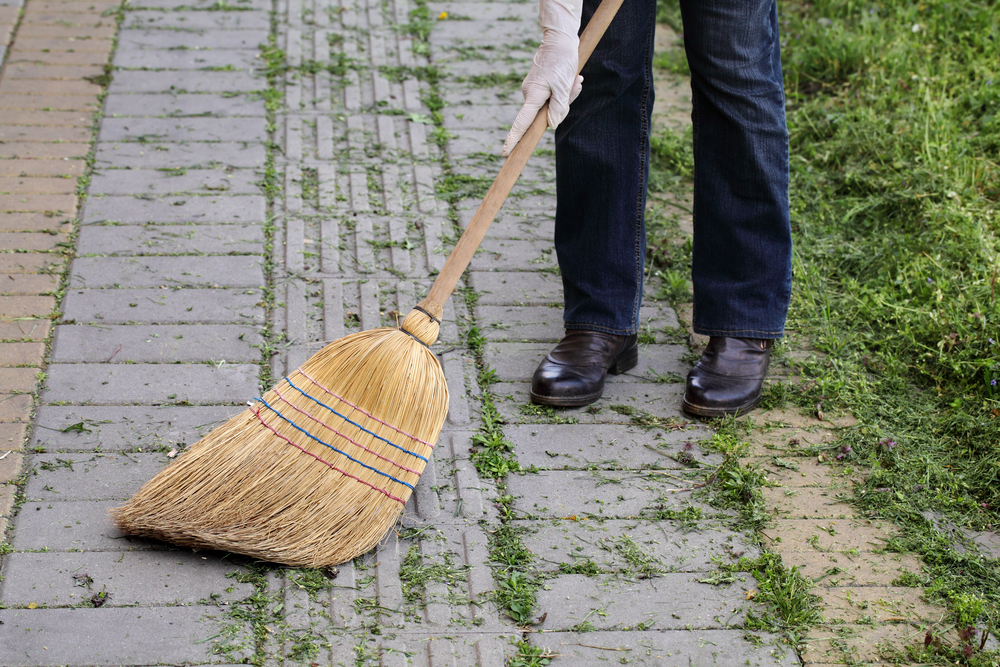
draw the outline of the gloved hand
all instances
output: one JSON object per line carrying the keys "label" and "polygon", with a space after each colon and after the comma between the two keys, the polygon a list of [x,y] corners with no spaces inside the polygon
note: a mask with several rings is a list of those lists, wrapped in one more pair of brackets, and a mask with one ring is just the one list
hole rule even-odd
{"label": "gloved hand", "polygon": [[581,92],[583,77],[577,75],[579,40],[578,34],[581,22],[582,0],[540,0],[540,22],[543,32],[541,44],[535,54],[532,67],[522,84],[522,92],[525,98],[525,103],[519,112],[505,141],[502,153],[504,157],[508,156],[529,127],[541,106],[548,100],[548,126],[555,129],[568,114],[569,106]]}

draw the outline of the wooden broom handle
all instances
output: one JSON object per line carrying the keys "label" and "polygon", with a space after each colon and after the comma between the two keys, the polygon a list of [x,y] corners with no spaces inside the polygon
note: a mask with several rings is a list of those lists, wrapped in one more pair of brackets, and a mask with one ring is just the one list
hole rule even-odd
{"label": "wooden broom handle", "polygon": [[[547,102],[539,110],[533,122],[510,154],[463,234],[450,254],[427,296],[419,305],[427,310],[440,312],[485,236],[487,231],[547,128]],[[580,36],[578,73],[581,72],[624,0],[603,0]]]}

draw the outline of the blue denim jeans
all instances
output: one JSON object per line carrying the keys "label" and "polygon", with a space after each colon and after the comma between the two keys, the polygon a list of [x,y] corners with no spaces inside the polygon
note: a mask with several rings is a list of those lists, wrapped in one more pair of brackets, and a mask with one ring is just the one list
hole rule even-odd
{"label": "blue denim jeans", "polygon": [[[791,288],[791,242],[788,197],[788,146],[775,0],[681,0],[685,46],[691,70],[695,160],[693,281],[695,331],[702,334],[755,338],[778,338],[782,336]],[[649,163],[649,138],[653,96],[652,68],[655,0],[627,0],[584,69],[583,91],[556,132],[557,198],[555,245],[564,286],[565,328],[595,330],[622,335],[637,332],[644,274],[645,242],[644,216]],[[584,0],[584,25],[597,7],[598,0]]]}

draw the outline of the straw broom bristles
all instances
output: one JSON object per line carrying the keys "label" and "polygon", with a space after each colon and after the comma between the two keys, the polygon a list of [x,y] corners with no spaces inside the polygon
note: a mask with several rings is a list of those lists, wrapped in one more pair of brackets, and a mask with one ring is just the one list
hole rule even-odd
{"label": "straw broom bristles", "polygon": [[[440,364],[428,347],[399,329],[379,329],[353,334],[326,346],[249,408],[208,434],[139,490],[125,505],[110,512],[124,533],[154,538],[189,547],[226,550],[286,565],[315,567],[336,565],[362,554],[379,542],[396,521],[429,459],[448,410],[448,390]],[[430,346],[437,338],[440,322],[415,309],[404,320],[400,327]],[[341,454],[315,439],[337,448]]]}

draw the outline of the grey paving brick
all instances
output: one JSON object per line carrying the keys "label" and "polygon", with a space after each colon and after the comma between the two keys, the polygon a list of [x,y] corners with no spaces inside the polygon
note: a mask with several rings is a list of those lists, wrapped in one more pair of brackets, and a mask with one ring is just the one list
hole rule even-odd
{"label": "grey paving brick", "polygon": [[132,28],[120,32],[118,38],[118,48],[126,49],[141,48],[166,49],[175,48],[200,49],[252,49],[268,42],[269,29],[260,29],[213,31],[204,30],[184,31],[140,30]]}
{"label": "grey paving brick", "polygon": [[670,572],[716,572],[719,558],[727,558],[732,565],[740,556],[755,557],[760,551],[740,535],[707,521],[695,528],[672,521],[576,520],[552,520],[545,522],[515,521],[514,526],[523,531],[521,537],[525,545],[536,557],[532,564],[545,572],[557,572],[563,566],[579,566],[590,560],[604,573],[616,572],[634,578],[659,575]]}
{"label": "grey paving brick", "polygon": [[414,492],[406,506],[403,521],[405,525],[427,525],[466,524],[470,521],[495,521],[497,514],[493,501],[498,494],[495,484],[490,481],[481,479],[475,474],[469,459],[471,444],[471,432],[444,432],[437,441],[431,461],[426,467]]}
{"label": "grey paving brick", "polygon": [[66,402],[77,405],[155,404],[187,403],[209,405],[244,403],[258,394],[259,366],[248,364],[226,364],[220,368],[206,364],[109,364],[98,367],[92,364],[53,364],[49,369],[49,379],[42,400],[47,403]]}
{"label": "grey paving brick", "polygon": [[[449,138],[446,151],[449,157],[456,161],[461,160],[466,156],[477,154],[500,155],[508,131],[499,129],[493,130],[467,129],[457,129],[450,131],[453,136]],[[554,150],[554,144],[553,133],[546,133],[539,143],[537,150],[546,151],[550,156]],[[453,65],[450,69],[454,69]]]}
{"label": "grey paving brick", "polygon": [[106,289],[76,289],[68,291],[63,303],[63,322],[88,322],[108,324],[131,324],[135,323],[158,324],[192,323],[207,324],[244,323],[262,324],[264,316],[260,290],[254,289],[132,289],[128,290]]}
{"label": "grey paving brick", "polygon": [[136,93],[195,93],[244,92],[265,89],[266,83],[262,79],[243,71],[212,72],[208,71],[189,72],[181,71],[167,71],[157,72],[155,76],[143,71],[126,71],[116,71],[108,88],[109,94]]}
{"label": "grey paving brick", "polygon": [[[622,374],[607,376],[607,383],[638,382],[665,382],[682,383],[690,365],[682,359],[690,352],[686,346],[674,345],[641,345],[639,352],[639,358],[637,366]],[[536,368],[552,348],[552,343],[510,343],[490,342],[485,349],[485,360],[496,372],[498,379],[505,382],[529,382]]]}
{"label": "grey paving brick", "polygon": [[29,479],[24,492],[28,501],[49,502],[124,500],[130,497],[147,481],[153,477],[170,461],[165,452],[134,452],[121,453],[39,454],[31,457],[29,464]]}
{"label": "grey paving brick", "polygon": [[23,505],[17,518],[12,544],[14,550],[33,551],[43,550],[60,551],[112,551],[118,553],[127,550],[159,548],[164,545],[154,541],[126,536],[119,531],[108,515],[109,510],[122,504],[121,499],[112,501],[28,502]]}
{"label": "grey paving brick", "polygon": [[745,594],[756,587],[756,582],[747,574],[728,586],[717,586],[697,581],[705,575],[677,573],[639,581],[631,581],[611,576],[564,575],[548,581],[549,589],[540,591],[538,597],[538,610],[547,615],[540,628],[547,631],[582,629],[603,630],[635,630],[723,629],[742,626],[748,605]]}
{"label": "grey paving brick", "polygon": [[[561,303],[557,307],[543,306],[519,306],[511,305],[499,306],[477,305],[474,312],[488,341],[534,341],[557,342],[563,337],[565,331]],[[639,309],[640,333],[647,339],[651,336],[664,343],[669,338],[663,333],[663,329],[676,329],[679,323],[673,310],[655,305],[644,305]]]}
{"label": "grey paving brick", "polygon": [[185,550],[174,552],[128,551],[121,553],[108,552],[70,553],[14,553],[4,559],[4,580],[0,589],[0,598],[6,606],[26,606],[33,602],[43,607],[76,606],[87,601],[92,595],[104,592],[106,607],[138,605],[188,605],[211,599],[224,603],[238,600],[253,594],[254,587],[225,575],[245,570],[213,555],[206,556]]}
{"label": "grey paving brick", "polygon": [[141,194],[158,195],[188,193],[201,194],[225,192],[231,194],[259,194],[261,190],[259,184],[262,175],[254,171],[246,170],[196,169],[176,173],[162,170],[134,169],[136,170],[109,170],[93,174],[89,193],[93,195],[114,195]]}
{"label": "grey paving brick", "polygon": [[[150,607],[79,609],[0,609],[0,618],[6,631],[0,641],[0,651],[4,664],[14,667],[39,667],[72,664],[93,665],[209,663],[216,659],[215,648],[224,641],[219,636],[223,622],[219,608],[206,606],[185,607]],[[253,646],[245,628],[237,626],[235,640],[246,646]],[[234,657],[249,658],[253,653],[248,649],[236,650]]]}
{"label": "grey paving brick", "polygon": [[481,306],[516,305],[527,306],[555,306],[562,307],[563,295],[562,277],[551,272],[513,271],[505,272],[475,271],[470,273],[470,284],[478,295],[477,304]]}
{"label": "grey paving brick", "polygon": [[473,271],[486,271],[491,270],[504,271],[521,270],[528,271],[551,270],[557,265],[553,246],[549,241],[513,239],[497,239],[486,237],[469,265]]}
{"label": "grey paving brick", "polygon": [[534,466],[540,469],[594,469],[686,468],[679,458],[684,452],[703,465],[719,465],[722,461],[721,455],[703,450],[699,443],[711,437],[711,431],[693,426],[680,430],[604,424],[533,424],[529,425],[509,425],[504,428],[504,433],[513,445],[516,458],[525,467]]}
{"label": "grey paving brick", "polygon": [[158,11],[138,10],[127,12],[122,28],[126,30],[145,29],[183,29],[199,31],[240,30],[267,30],[270,26],[270,16],[266,11],[174,11],[166,12]]}
{"label": "grey paving brick", "polygon": [[258,224],[239,224],[219,225],[190,223],[169,225],[152,225],[89,224],[81,226],[77,239],[77,257],[93,254],[106,255],[207,254],[263,254],[264,238],[262,226]]}
{"label": "grey paving brick", "polygon": [[566,422],[587,424],[598,423],[633,423],[681,427],[693,420],[681,413],[681,398],[684,388],[684,384],[613,383],[605,386],[604,396],[591,406],[584,408],[568,408],[549,410],[531,404],[528,396],[529,384],[525,383],[498,383],[492,387],[496,405],[501,415],[510,423],[527,423]]}
{"label": "grey paving brick", "polygon": [[263,61],[259,58],[260,50],[255,47],[251,49],[203,49],[198,50],[190,49],[117,49],[113,59],[113,64],[116,68],[158,70],[166,69],[177,70],[198,70],[210,68],[230,68],[250,71],[254,66],[263,66]]}
{"label": "grey paving brick", "polygon": [[208,116],[221,118],[236,116],[265,116],[263,99],[253,99],[249,96],[226,96],[207,94],[139,94],[131,95],[121,94],[109,95],[105,103],[105,115],[109,117],[158,116]]}
{"label": "grey paving brick", "polygon": [[529,642],[533,645],[551,650],[559,654],[567,665],[578,667],[605,667],[609,662],[609,654],[627,656],[628,664],[638,667],[733,667],[742,666],[765,667],[798,667],[799,661],[793,650],[782,646],[776,637],[765,634],[752,643],[746,640],[742,630],[679,630],[662,632],[652,631],[600,631],[585,634],[556,632],[530,635]]}
{"label": "grey paving brick", "polygon": [[508,492],[515,496],[514,508],[523,518],[561,518],[571,516],[608,519],[645,517],[655,518],[691,507],[705,517],[715,514],[715,510],[699,501],[692,500],[690,493],[676,492],[688,485],[653,471],[586,471],[542,471],[537,473],[514,475],[508,478]]}
{"label": "grey paving brick", "polygon": [[266,156],[264,146],[255,144],[225,143],[206,143],[195,142],[188,144],[177,144],[99,143],[96,150],[95,165],[96,169],[115,168],[176,169],[185,168],[212,167],[218,165],[236,168],[263,168]]}
{"label": "grey paving brick", "polygon": [[521,80],[516,80],[508,83],[489,86],[458,82],[451,82],[441,90],[442,99],[449,106],[468,106],[496,104],[501,105],[514,105],[523,104],[524,100],[521,90]]}
{"label": "grey paving brick", "polygon": [[459,633],[403,632],[379,638],[376,649],[381,658],[380,664],[393,667],[430,667],[438,665],[475,665],[479,667],[502,667],[507,664],[505,656],[511,653],[513,644],[518,640],[516,632],[512,631],[505,634],[495,633]]}
{"label": "grey paving brick", "polygon": [[[501,209],[497,217],[490,225],[488,237],[495,239],[521,239],[546,241],[551,244],[554,238],[555,198],[549,195],[532,195],[508,200]],[[466,199],[455,204],[460,226],[466,228],[480,204],[480,200]]]}
{"label": "grey paving brick", "polygon": [[100,142],[193,142],[264,142],[267,138],[265,119],[256,117],[198,118],[157,118],[132,118],[105,118],[102,122],[98,137]]}
{"label": "grey paving brick", "polygon": [[29,444],[32,449],[41,448],[48,452],[87,451],[115,452],[124,450],[133,451],[137,448],[148,451],[193,444],[215,427],[242,412],[243,406],[43,406],[37,409],[35,424]]}
{"label": "grey paving brick", "polygon": [[152,198],[117,196],[94,197],[87,200],[83,223],[102,222],[119,222],[129,224],[144,224],[148,222],[245,223],[251,222],[262,223],[266,214],[266,203],[263,196],[243,195],[193,196],[183,197],[172,196]]}
{"label": "grey paving brick", "polygon": [[218,256],[202,256],[192,257],[80,257],[73,261],[70,282],[70,288],[91,288],[128,286],[134,288],[169,286],[198,287],[260,287],[264,285],[263,257],[256,255]]}
{"label": "grey paving brick", "polygon": [[490,105],[458,106],[446,107],[443,111],[443,123],[449,130],[456,129],[509,129],[520,109],[520,105],[504,104]]}
{"label": "grey paving brick", "polygon": [[479,47],[488,46],[498,47],[510,44],[521,43],[526,39],[539,39],[541,34],[541,29],[537,27],[537,21],[526,26],[519,21],[512,21],[476,16],[471,20],[453,21],[440,21],[430,33],[431,46],[453,47],[474,44]]}
{"label": "grey paving brick", "polygon": [[62,325],[56,327],[51,361],[57,363],[88,362],[93,363],[113,361],[117,363],[161,363],[210,361],[214,363],[258,362],[261,356],[260,347],[262,339],[256,328],[234,325]]}
{"label": "grey paving brick", "polygon": [[526,23],[530,25],[537,23],[537,10],[528,3],[518,4],[473,1],[467,2],[431,2],[426,5],[435,16],[445,11],[454,16],[471,16],[481,21],[505,21]]}

